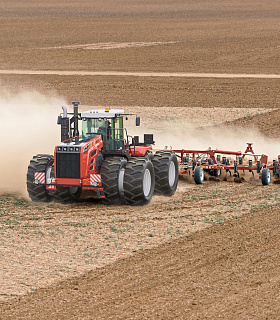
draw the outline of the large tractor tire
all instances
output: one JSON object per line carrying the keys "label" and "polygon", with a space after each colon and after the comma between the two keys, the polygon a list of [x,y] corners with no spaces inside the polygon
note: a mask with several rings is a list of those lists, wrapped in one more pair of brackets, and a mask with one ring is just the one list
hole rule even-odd
{"label": "large tractor tire", "polygon": [[107,205],[117,205],[125,202],[124,199],[123,185],[124,177],[124,173],[126,161],[121,158],[117,157],[107,157],[102,163],[100,171],[101,176],[102,180],[102,187],[104,188],[105,198],[101,201]]}
{"label": "large tractor tire", "polygon": [[49,195],[47,190],[45,186],[40,184],[36,184],[35,181],[35,172],[40,172],[45,173],[45,180],[46,180],[51,177],[51,174],[53,166],[54,159],[52,155],[38,154],[40,155],[33,156],[33,158],[30,162],[27,173],[27,189],[29,196],[30,197],[32,201],[39,202],[47,202],[51,201],[51,196]]}
{"label": "large tractor tire", "polygon": [[78,201],[82,193],[82,188],[78,187],[58,187],[58,188],[53,195],[53,197],[54,201],[59,203],[66,204],[72,203]]}
{"label": "large tractor tire", "polygon": [[124,197],[128,204],[138,206],[144,205],[148,204],[151,200],[154,193],[155,183],[155,177],[154,170],[152,162],[142,158],[133,158],[128,161],[125,169],[123,186],[124,188]]}
{"label": "large tractor tire", "polygon": [[152,162],[154,167],[155,177],[155,194],[167,196],[172,196],[175,192],[177,188],[179,175],[179,170],[177,158],[175,154],[171,151],[159,151],[155,153]]}

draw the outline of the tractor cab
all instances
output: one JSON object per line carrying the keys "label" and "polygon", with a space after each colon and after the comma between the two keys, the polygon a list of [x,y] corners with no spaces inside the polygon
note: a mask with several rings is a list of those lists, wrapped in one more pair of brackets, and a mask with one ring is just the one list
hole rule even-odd
{"label": "tractor cab", "polygon": [[82,139],[84,142],[88,141],[94,137],[98,135],[102,135],[103,145],[103,150],[106,152],[122,150],[124,149],[127,143],[127,136],[126,129],[123,128],[123,120],[124,110],[113,109],[105,108],[105,109],[86,111],[81,114],[82,124]]}
{"label": "tractor cab", "polygon": [[[104,156],[123,156],[128,159],[132,156],[144,156],[154,143],[152,134],[144,134],[144,142],[139,142],[139,136],[134,136],[134,137],[127,135],[127,131],[123,125],[124,119],[134,114],[125,114],[124,110],[107,108],[87,111],[80,113],[78,111],[79,102],[71,102],[74,106],[74,113],[68,113],[66,107],[62,105],[63,113],[58,118],[58,124],[61,125],[61,146],[72,144],[77,147],[80,146],[84,150],[97,139],[101,139],[102,143],[102,152]],[[140,117],[136,117],[136,126],[140,126]],[[70,118],[68,116],[70,115],[74,115]],[[82,130],[80,135],[80,129]]]}

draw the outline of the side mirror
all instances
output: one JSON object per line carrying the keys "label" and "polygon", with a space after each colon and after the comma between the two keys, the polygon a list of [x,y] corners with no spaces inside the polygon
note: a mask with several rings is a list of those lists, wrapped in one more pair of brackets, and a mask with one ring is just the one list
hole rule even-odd
{"label": "side mirror", "polygon": [[140,126],[140,117],[136,117],[136,126]]}

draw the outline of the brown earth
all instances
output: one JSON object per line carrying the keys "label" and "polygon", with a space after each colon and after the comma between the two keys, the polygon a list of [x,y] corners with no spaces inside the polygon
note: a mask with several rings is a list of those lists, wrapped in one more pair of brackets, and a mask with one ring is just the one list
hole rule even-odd
{"label": "brown earth", "polygon": [[[261,73],[280,74],[279,53],[279,13],[280,5],[278,0],[221,1],[189,0],[164,1],[156,0],[150,3],[137,0],[131,0],[128,5],[124,0],[85,1],[77,5],[77,1],[53,1],[42,0],[39,5],[33,0],[15,0],[8,3],[4,1],[1,5],[1,37],[0,42],[1,54],[0,59],[1,69],[90,70],[150,71],[191,72]],[[120,43],[143,42],[162,42],[167,44],[149,47],[117,49],[111,50],[65,49],[49,48],[55,47],[101,43],[108,42]]]}
{"label": "brown earth", "polygon": [[105,76],[94,77],[86,76],[79,77],[67,76],[41,75],[1,75],[0,80],[3,87],[12,90],[25,89],[32,90],[36,87],[39,92],[46,93],[53,92],[66,98],[69,103],[77,98],[85,105],[142,106],[158,108],[159,107],[202,107],[241,108],[278,108],[280,103],[279,83],[280,79],[216,79],[162,78],[113,77]]}
{"label": "brown earth", "polygon": [[[92,199],[85,199],[76,204],[63,206],[58,204],[33,204],[14,194],[0,194],[0,319],[256,319],[280,319],[279,232],[280,197],[278,184],[262,187],[258,178],[246,175],[243,183],[234,183],[232,178],[227,181],[207,181],[201,186],[194,185],[191,179],[181,179],[178,190],[172,198],[155,197],[149,206],[137,208],[125,207],[107,207]],[[280,74],[280,18],[280,4],[278,0],[222,1],[180,1],[158,0],[151,2],[132,0],[128,3],[122,0],[90,1],[55,1],[16,0],[0,3],[0,70],[42,70],[152,72]],[[81,100],[84,105],[101,105],[124,106],[126,110],[141,115],[143,128],[155,131],[161,143],[169,144],[170,137],[185,148],[194,141],[198,143],[226,141],[231,136],[243,144],[262,141],[262,148],[269,146],[274,157],[279,154],[279,144],[272,139],[280,136],[279,79],[238,79],[110,76],[8,75],[0,75],[0,98],[7,92],[15,96],[19,92],[39,91],[47,98],[52,95],[65,97],[65,101]],[[16,154],[24,157],[27,150],[19,145]],[[182,131],[190,125],[192,132]],[[24,174],[19,174],[18,179],[24,181]],[[236,148],[233,141],[227,149]],[[1,150],[0,161],[6,161]],[[167,136],[162,128],[169,128]],[[1,180],[1,188],[6,186]]]}
{"label": "brown earth", "polygon": [[230,221],[218,226],[213,226],[196,234],[181,238],[142,253],[136,253],[131,257],[118,260],[118,262],[85,274],[77,278],[72,278],[47,289],[39,289],[31,294],[13,301],[2,306],[2,319],[219,319],[279,319],[280,309],[280,284],[279,243],[280,211],[276,209],[267,209],[248,215],[237,221]]}
{"label": "brown earth", "polygon": [[252,117],[251,115],[234,120],[226,123],[227,126],[236,127],[244,127],[257,128],[259,131],[272,138],[279,138],[280,116],[280,111],[279,109],[277,110],[271,111],[265,114],[253,115]]}

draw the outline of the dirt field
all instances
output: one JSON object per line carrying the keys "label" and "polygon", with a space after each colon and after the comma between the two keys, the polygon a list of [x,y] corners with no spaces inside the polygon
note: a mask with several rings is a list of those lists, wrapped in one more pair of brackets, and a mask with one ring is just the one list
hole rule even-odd
{"label": "dirt field", "polygon": [[[0,180],[0,319],[255,319],[280,319],[280,284],[279,237],[280,191],[278,183],[263,187],[257,177],[246,175],[244,183],[237,184],[230,178],[225,181],[207,181],[202,185],[195,185],[190,179],[180,179],[178,190],[172,198],[155,197],[147,207],[106,207],[96,200],[86,198],[72,205],[30,203],[22,195],[3,191],[8,182]],[[246,147],[246,142],[253,142],[257,152],[267,152],[275,158],[280,152],[280,108],[279,78],[280,70],[280,1],[220,1],[182,1],[156,0],[151,2],[132,0],[128,3],[122,0],[90,1],[43,1],[23,0],[0,3],[0,70],[25,70],[25,74],[0,74],[0,107],[4,109],[3,96],[19,97],[18,110],[27,104],[21,105],[22,93],[38,92],[45,102],[53,96],[62,103],[80,99],[85,110],[87,105],[124,107],[127,112],[134,112],[142,117],[141,130],[155,133],[157,147],[224,147],[235,150]],[[56,71],[72,72],[193,73],[274,75],[274,78],[171,77],[123,75],[57,75]],[[16,178],[25,184],[25,160],[31,158],[29,144],[47,144],[48,135],[24,139],[16,124],[10,136],[17,144],[16,156],[20,155]],[[9,168],[10,161],[1,150],[0,168]],[[22,114],[11,109],[10,117],[4,116],[3,123],[14,120]],[[32,120],[24,116],[27,128],[32,131]],[[56,117],[60,110],[59,104],[56,109],[48,112]],[[33,70],[39,74],[27,74]]]}
{"label": "dirt field", "polygon": [[188,237],[184,236],[151,250],[138,253],[102,268],[86,273],[82,276],[64,281],[53,287],[38,290],[20,299],[15,300],[9,304],[3,305],[2,314],[3,319],[145,319],[279,319],[280,310],[279,279],[279,230],[280,224],[278,210],[265,209],[237,220],[216,225]]}

